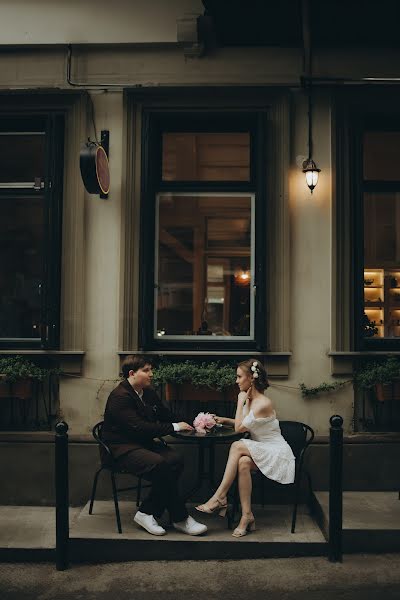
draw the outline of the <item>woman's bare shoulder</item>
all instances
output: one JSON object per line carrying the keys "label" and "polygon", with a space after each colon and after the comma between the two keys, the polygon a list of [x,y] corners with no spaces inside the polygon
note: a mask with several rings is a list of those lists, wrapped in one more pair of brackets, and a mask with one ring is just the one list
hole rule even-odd
{"label": "woman's bare shoulder", "polygon": [[260,400],[255,407],[258,419],[259,418],[265,418],[270,416],[275,413],[274,408],[274,407],[271,399],[265,396],[261,399]]}

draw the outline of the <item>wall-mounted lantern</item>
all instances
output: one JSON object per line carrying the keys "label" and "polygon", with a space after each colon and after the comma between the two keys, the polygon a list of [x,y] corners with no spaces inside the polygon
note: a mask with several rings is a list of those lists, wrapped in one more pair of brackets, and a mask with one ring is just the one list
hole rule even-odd
{"label": "wall-mounted lantern", "polygon": [[316,165],[313,159],[309,158],[303,162],[303,174],[305,172],[306,182],[311,192],[312,193],[318,182],[319,172],[321,171]]}

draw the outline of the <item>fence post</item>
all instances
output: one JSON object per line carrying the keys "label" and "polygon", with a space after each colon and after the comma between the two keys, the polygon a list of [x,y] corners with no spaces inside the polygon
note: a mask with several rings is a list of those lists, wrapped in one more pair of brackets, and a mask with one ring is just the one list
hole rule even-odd
{"label": "fence post", "polygon": [[330,476],[329,499],[329,552],[328,557],[330,562],[342,562],[342,525],[343,503],[343,480],[342,476],[343,466],[343,418],[339,415],[335,415],[330,418]]}
{"label": "fence post", "polygon": [[56,432],[55,437],[55,475],[56,497],[56,570],[64,570],[68,568],[68,552],[69,530],[69,486],[68,463],[68,425],[64,422],[58,422],[55,428]]}

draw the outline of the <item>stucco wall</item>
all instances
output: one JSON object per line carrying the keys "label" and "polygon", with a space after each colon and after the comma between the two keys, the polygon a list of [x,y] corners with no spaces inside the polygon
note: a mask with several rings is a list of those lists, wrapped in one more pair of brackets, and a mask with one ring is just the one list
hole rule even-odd
{"label": "stucco wall", "polygon": [[[315,136],[314,155],[322,171],[319,183],[312,196],[305,184],[304,176],[298,165],[307,153],[307,105],[303,92],[297,91],[292,94],[292,132],[290,180],[290,254],[291,352],[289,379],[273,380],[269,392],[277,407],[280,418],[300,420],[310,424],[320,436],[327,433],[331,414],[340,413],[344,418],[346,432],[352,431],[353,391],[350,384],[339,391],[310,399],[302,399],[298,386],[301,381],[311,387],[324,381],[331,381],[331,361],[329,356],[331,331],[331,279],[332,252],[331,233],[331,136],[330,93],[321,92],[315,102]],[[105,127],[111,131],[110,159],[112,184],[109,198],[103,201],[97,196],[85,194],[85,239],[83,253],[85,264],[85,296],[84,345],[85,355],[82,378],[63,379],[61,383],[61,403],[62,417],[69,423],[72,434],[86,433],[101,416],[109,392],[116,384],[109,380],[102,385],[104,379],[115,380],[118,372],[119,331],[118,326],[119,309],[121,233],[121,196],[123,153],[123,92],[94,92],[93,97],[98,131]],[[69,240],[64,244],[67,253]],[[88,134],[94,136],[89,126]]]}
{"label": "stucco wall", "polygon": [[0,45],[11,44],[57,44],[80,43],[146,43],[151,42],[172,43],[177,41],[176,28],[176,19],[187,13],[203,14],[204,8],[200,0],[154,0],[150,2],[143,0],[115,0],[111,3],[106,0],[71,0],[65,2],[50,0],[15,0],[11,2],[2,2],[1,13],[2,33],[0,37]]}
{"label": "stucco wall", "polygon": [[[91,93],[94,106],[97,134],[99,138],[101,129],[110,130],[110,178],[112,183],[108,199],[102,199],[98,196],[83,192],[82,199],[85,205],[84,218],[84,239],[81,258],[84,262],[84,296],[85,300],[83,325],[85,358],[84,358],[82,378],[63,378],[60,384],[60,399],[62,416],[69,424],[72,432],[81,433],[89,431],[92,425],[98,421],[103,408],[105,387],[98,396],[97,392],[105,379],[117,379],[119,370],[119,359],[117,353],[119,349],[119,309],[121,230],[121,207],[123,116],[123,96],[121,92],[104,91]],[[75,243],[70,238],[63,242],[63,252],[68,253],[69,245]],[[89,118],[87,135],[94,139],[94,132]]]}

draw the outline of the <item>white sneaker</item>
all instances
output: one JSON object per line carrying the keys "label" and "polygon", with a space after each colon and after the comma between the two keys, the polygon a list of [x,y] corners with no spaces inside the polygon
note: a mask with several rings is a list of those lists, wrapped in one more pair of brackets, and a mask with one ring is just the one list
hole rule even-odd
{"label": "white sneaker", "polygon": [[134,517],[134,522],[135,522],[146,530],[151,534],[160,536],[166,534],[165,529],[159,525],[153,515],[149,515],[143,512],[137,511]]}
{"label": "white sneaker", "polygon": [[196,521],[189,515],[184,521],[173,523],[174,528],[184,533],[191,535],[199,535],[205,533],[207,530],[207,526]]}

